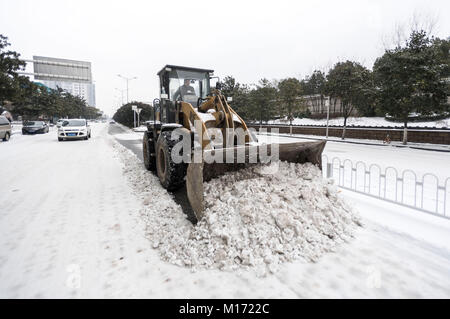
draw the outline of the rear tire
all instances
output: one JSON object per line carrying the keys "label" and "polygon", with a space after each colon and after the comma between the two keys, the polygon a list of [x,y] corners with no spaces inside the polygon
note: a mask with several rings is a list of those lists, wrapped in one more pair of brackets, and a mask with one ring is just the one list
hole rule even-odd
{"label": "rear tire", "polygon": [[3,141],[9,141],[10,137],[10,133],[8,132],[6,132],[5,137],[4,136]]}
{"label": "rear tire", "polygon": [[156,171],[156,156],[154,143],[153,134],[154,133],[144,132],[143,141],[143,154],[144,164],[147,170],[154,172]]}
{"label": "rear tire", "polygon": [[58,141],[61,141],[59,142],[63,141],[63,138],[58,137]]}
{"label": "rear tire", "polygon": [[171,155],[173,147],[178,143],[178,140],[172,140],[171,137],[172,131],[161,132],[156,147],[156,158],[157,174],[163,187],[170,191],[175,190],[183,185],[185,181],[184,178],[185,178],[187,165],[184,163],[176,164],[173,160]]}

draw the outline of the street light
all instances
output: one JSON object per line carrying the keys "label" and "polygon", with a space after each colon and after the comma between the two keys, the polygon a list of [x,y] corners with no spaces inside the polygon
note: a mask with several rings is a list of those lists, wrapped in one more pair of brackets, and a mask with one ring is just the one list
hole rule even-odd
{"label": "street light", "polygon": [[140,114],[142,110],[142,108],[137,108],[136,112],[137,114],[137,127],[141,126],[140,125]]}
{"label": "street light", "polygon": [[123,92],[126,90],[121,90],[117,88],[114,89],[118,91],[121,93],[121,100],[123,106],[124,104],[124,99]]}
{"label": "street light", "polygon": [[126,91],[127,89],[127,105],[129,102],[129,81],[137,79],[137,77],[129,78],[123,76],[119,74],[117,76],[122,78],[126,80],[127,86]]}
{"label": "street light", "polygon": [[329,126],[330,112],[331,96],[330,98],[329,96],[328,101],[326,101],[327,107],[327,114],[326,131],[326,140],[328,140],[329,136]]}

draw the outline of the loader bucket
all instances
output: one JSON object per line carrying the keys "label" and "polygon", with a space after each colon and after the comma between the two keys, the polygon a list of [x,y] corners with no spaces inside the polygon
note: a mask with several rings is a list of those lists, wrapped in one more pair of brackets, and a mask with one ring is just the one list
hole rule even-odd
{"label": "loader bucket", "polygon": [[[213,150],[205,150],[204,154],[208,152],[216,152],[215,156],[224,159],[220,162],[215,162],[209,163],[205,161],[198,163],[189,163],[187,170],[186,181],[187,195],[191,206],[196,216],[199,221],[204,217],[204,193],[203,184],[228,172],[235,171],[259,163],[264,163],[264,158],[260,154],[270,155],[274,155],[278,149],[278,156],[280,161],[284,161],[296,163],[303,163],[310,162],[316,165],[321,169],[322,161],[322,153],[327,141],[315,141],[313,142],[301,142],[285,144],[275,144],[265,145],[236,147],[231,149]],[[242,156],[245,150],[244,161],[242,161]],[[230,162],[231,157],[234,159]]]}

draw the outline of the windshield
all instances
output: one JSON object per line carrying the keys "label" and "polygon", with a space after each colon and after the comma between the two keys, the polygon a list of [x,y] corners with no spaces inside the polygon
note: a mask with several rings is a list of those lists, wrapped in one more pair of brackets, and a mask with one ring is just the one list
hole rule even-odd
{"label": "windshield", "polygon": [[196,108],[199,97],[204,98],[209,94],[209,87],[208,74],[204,72],[200,72],[177,70],[175,70],[170,73],[169,80],[169,97],[171,101],[181,100],[191,104]]}
{"label": "windshield", "polygon": [[44,125],[44,122],[40,121],[29,121],[31,122],[27,122],[26,121],[25,126],[40,126]]}
{"label": "windshield", "polygon": [[79,119],[81,120],[67,120],[62,123],[62,126],[67,127],[73,127],[86,126],[86,122],[87,121]]}

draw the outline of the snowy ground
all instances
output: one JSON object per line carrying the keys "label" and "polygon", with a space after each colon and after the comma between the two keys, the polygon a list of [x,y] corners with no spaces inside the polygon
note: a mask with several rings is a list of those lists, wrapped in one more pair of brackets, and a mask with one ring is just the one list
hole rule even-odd
{"label": "snowy ground", "polygon": [[[374,143],[367,144],[355,143],[343,143],[339,140],[330,139],[324,151],[323,163],[326,170],[326,162],[333,164],[333,176],[339,181],[341,185],[377,196],[383,196],[386,189],[386,198],[396,201],[402,201],[406,204],[426,209],[431,212],[436,213],[436,197],[438,193],[437,214],[450,216],[450,204],[444,205],[450,202],[450,157],[449,146],[431,146],[424,144],[418,144],[407,147],[398,147],[394,145],[385,145]],[[259,135],[259,141],[269,141],[279,143],[289,143],[301,140],[305,136],[299,135],[265,135]],[[380,173],[386,173],[386,184],[384,178],[380,177]],[[436,193],[438,185],[442,188]],[[399,182],[398,178],[404,180]],[[352,173],[352,166],[355,170]],[[430,151],[435,149],[440,151]]]}
{"label": "snowy ground", "polygon": [[21,123],[14,123],[13,121],[11,129],[12,134],[20,134],[23,126]]}
{"label": "snowy ground", "polygon": [[[347,121],[347,126],[360,126],[383,127],[403,127],[403,123],[393,122],[388,121],[383,117],[350,117]],[[408,126],[415,127],[445,128],[450,128],[450,118],[441,120],[425,122],[411,122]],[[293,122],[294,125],[326,125],[326,119],[320,119],[318,120],[306,118],[296,118]],[[329,125],[338,126],[343,126],[344,122],[344,117],[329,119]],[[289,121],[281,120],[277,120],[273,121],[269,121],[268,124],[289,124]]]}
{"label": "snowy ground", "polygon": [[[362,215],[366,227],[357,230],[354,240],[339,246],[336,252],[326,254],[317,263],[299,262],[284,264],[276,274],[261,278],[251,271],[224,272],[219,270],[203,270],[196,272],[163,262],[146,237],[145,226],[153,220],[144,220],[140,212],[145,204],[130,184],[119,149],[126,143],[134,144],[136,153],[139,148],[140,133],[124,131],[116,136],[108,134],[108,124],[92,124],[93,137],[90,141],[57,142],[55,130],[46,135],[28,136],[14,134],[9,142],[0,142],[0,174],[3,186],[0,195],[0,297],[63,298],[143,297],[154,298],[317,298],[339,298],[450,297],[450,222],[390,204],[344,192],[343,196],[352,202]],[[405,150],[405,154],[397,157],[399,149],[355,149],[345,144],[330,144],[325,153],[343,155],[354,158],[363,157],[389,164],[391,154],[398,165],[407,165],[419,169],[426,162],[431,170],[444,174],[448,171],[447,158],[441,153],[420,153],[416,150]],[[168,202],[173,199],[156,183],[152,194]],[[417,153],[422,163],[411,160]],[[182,215],[183,211],[179,208],[173,213]],[[118,139],[125,143],[118,146]]]}

